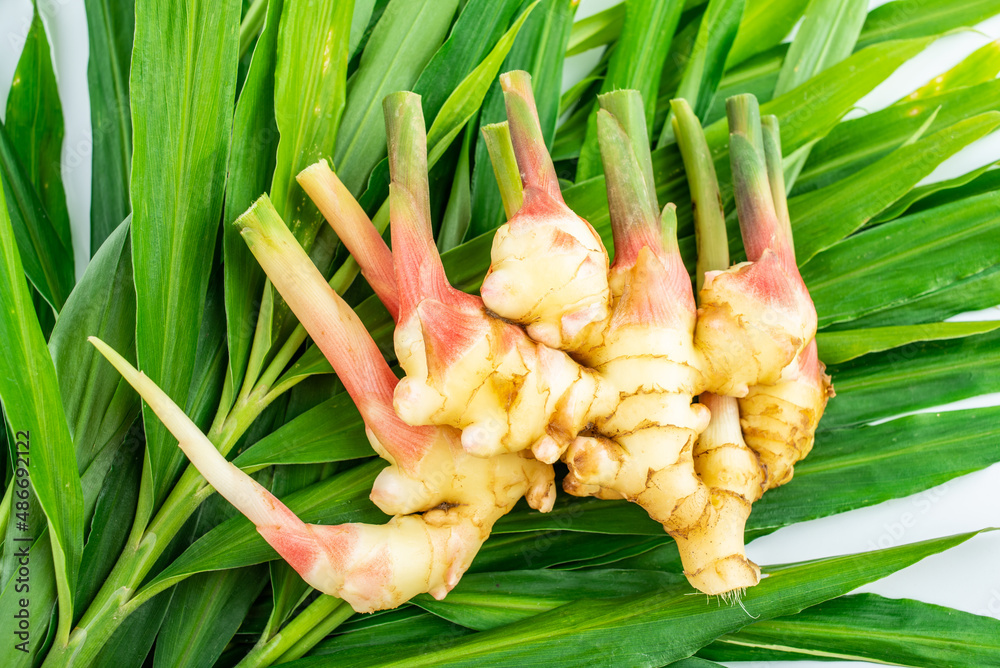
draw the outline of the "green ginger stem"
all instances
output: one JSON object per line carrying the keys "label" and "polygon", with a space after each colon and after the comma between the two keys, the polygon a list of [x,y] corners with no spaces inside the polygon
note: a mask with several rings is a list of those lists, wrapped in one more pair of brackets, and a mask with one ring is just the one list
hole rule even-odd
{"label": "green ginger stem", "polygon": [[674,133],[683,159],[690,189],[694,213],[697,253],[697,266],[696,277],[698,291],[704,285],[704,272],[728,269],[730,261],[725,215],[713,159],[700,123],[687,101],[680,99],[671,101],[673,116]]}
{"label": "green ginger stem", "polygon": [[261,668],[298,659],[319,642],[330,632],[353,614],[353,610],[341,600],[327,595],[320,595],[276,634],[266,641],[258,643],[238,664],[236,668]]}
{"label": "green ginger stem", "polygon": [[523,203],[523,187],[511,137],[508,122],[485,125],[481,129],[483,137],[500,191],[503,205],[507,219],[511,218],[521,207]]}

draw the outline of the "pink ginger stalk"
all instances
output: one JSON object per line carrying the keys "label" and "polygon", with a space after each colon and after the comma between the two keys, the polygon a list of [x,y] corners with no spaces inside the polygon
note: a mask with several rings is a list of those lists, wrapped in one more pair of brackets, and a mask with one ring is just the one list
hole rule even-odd
{"label": "pink ginger stalk", "polygon": [[462,430],[462,444],[469,453],[484,457],[532,448],[538,460],[555,462],[573,438],[597,415],[610,411],[617,394],[598,374],[583,368],[564,353],[536,344],[518,327],[488,314],[481,299],[456,290],[449,284],[432,237],[427,179],[426,138],[419,97],[409,92],[389,95],[385,102],[390,168],[390,223],[400,310],[394,340],[397,356],[407,376],[397,387],[394,405],[399,415],[409,424],[451,425]]}
{"label": "pink ginger stalk", "polygon": [[328,162],[324,159],[304,169],[296,178],[298,182],[317,206],[361,268],[361,272],[394,319],[398,318],[399,307],[391,252],[376,228],[350,192],[330,168]]}
{"label": "pink ginger stalk", "polygon": [[498,518],[510,510],[521,496],[527,496],[530,505],[543,510],[551,509],[555,494],[552,467],[511,454],[485,460],[471,457],[461,449],[458,431],[449,428],[415,427],[403,423],[392,409],[392,397],[397,381],[357,316],[335,293],[302,250],[265,195],[236,223],[268,276],[328,358],[363,416],[374,449],[392,465],[380,474],[371,493],[373,502],[394,517],[385,525],[349,524],[333,526],[307,525],[264,488],[226,460],[188,418],[159,388],[99,340],[91,340],[143,397],[178,440],[181,448],[214,488],[255,523],[262,536],[312,587],[344,599],[359,613],[394,607],[425,591],[441,599],[460,579]]}
{"label": "pink ginger stalk", "polygon": [[705,356],[709,388],[714,393],[738,397],[746,395],[751,385],[776,383],[783,370],[815,335],[817,324],[815,308],[796,266],[789,225],[779,218],[767,174],[757,105],[754,96],[736,96],[728,101],[731,131],[730,150],[737,207],[741,230],[749,261],[726,270],[706,272],[700,299],[696,343]]}
{"label": "pink ginger stalk", "polygon": [[577,352],[590,347],[609,317],[608,257],[599,236],[591,226],[567,207],[562,197],[557,176],[543,139],[528,74],[519,70],[501,75],[512,142],[524,187],[522,207],[496,233],[492,249],[492,264],[481,290],[484,302],[490,310],[509,320],[525,325],[531,338],[554,348]]}
{"label": "pink ginger stalk", "polygon": [[621,401],[615,412],[597,421],[598,437],[578,437],[565,457],[571,473],[563,483],[569,493],[624,498],[639,504],[672,535],[681,536],[694,529],[707,513],[708,491],[695,474],[691,445],[708,424],[709,412],[691,400],[703,383],[698,367],[698,354],[693,345],[695,309],[691,285],[677,248],[675,208],[670,205],[659,211],[654,188],[642,102],[637,91],[617,91],[599,98],[602,108],[598,113],[598,136],[606,169],[609,204],[616,248],[611,285],[615,300],[611,318],[601,342],[583,356],[584,362],[604,374],[621,392]]}
{"label": "pink ginger stalk", "polygon": [[[834,393],[829,377],[819,359],[815,337],[816,313],[807,292],[808,305],[802,305],[802,317],[808,325],[806,344],[797,351],[795,356],[781,371],[779,379],[773,383],[763,383],[750,387],[746,396],[739,400],[742,428],[748,446],[757,453],[766,475],[765,486],[771,488],[784,484],[792,478],[794,464],[811,452],[816,430],[828,400]],[[785,190],[778,118],[770,116],[765,118],[757,131],[762,137],[761,143],[775,216],[771,234],[776,253],[782,260],[784,272],[797,279],[796,289],[806,290],[795,262],[794,246]],[[752,232],[744,235],[744,243],[758,246],[762,243]]]}

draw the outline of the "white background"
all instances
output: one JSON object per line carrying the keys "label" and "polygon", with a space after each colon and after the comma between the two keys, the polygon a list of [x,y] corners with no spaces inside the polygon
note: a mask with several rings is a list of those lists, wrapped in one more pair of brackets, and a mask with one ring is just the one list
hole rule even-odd
{"label": "white background", "polygon": [[[1000,464],[914,496],[790,527],[749,544],[749,557],[761,564],[775,564],[871,550],[987,527],[1000,525]],[[81,275],[89,256],[89,225],[91,158],[90,113],[86,74],[88,55],[86,17],[82,0],[39,0],[52,44],[66,128],[62,170],[72,226],[77,275]],[[913,598],[1000,619],[1000,532],[980,536],[946,553],[933,557],[861,590],[896,598]],[[882,108],[943,72],[992,39],[1000,38],[1000,17],[995,17],[972,30],[943,38],[858,103],[854,116]],[[0,115],[5,109],[10,84],[31,18],[31,0],[0,0]],[[1000,159],[1000,133],[995,133],[965,150],[941,166],[926,182],[946,179]],[[567,60],[564,87],[583,77],[600,57],[600,49]],[[876,665],[847,662],[806,662],[773,664],[754,662],[730,665],[761,668],[768,665],[834,667],[841,665]],[[935,409],[940,411],[1000,404],[1000,393]],[[614,4],[619,0],[581,0],[577,18],[582,18]],[[1000,306],[964,318],[1000,319]],[[983,373],[1000,372],[984,368]],[[875,0],[872,7],[885,3]]]}

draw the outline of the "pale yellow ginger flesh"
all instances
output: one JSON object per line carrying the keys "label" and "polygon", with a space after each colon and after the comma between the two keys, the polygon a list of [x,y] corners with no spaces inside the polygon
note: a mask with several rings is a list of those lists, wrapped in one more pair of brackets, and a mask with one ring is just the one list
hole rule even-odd
{"label": "pale yellow ginger flesh", "polygon": [[506,319],[524,325],[531,338],[548,346],[573,352],[588,346],[610,314],[610,296],[608,284],[608,254],[595,230],[564,203],[553,164],[544,144],[528,73],[517,71],[501,75],[511,137],[523,184],[523,206],[496,232],[491,252],[492,264],[480,290],[486,308]]}
{"label": "pale yellow ginger flesh", "polygon": [[704,393],[699,398],[700,403],[711,411],[711,420],[694,447],[694,464],[696,472],[709,491],[711,512],[708,518],[682,536],[677,536],[677,543],[689,582],[700,591],[710,594],[720,594],[756,585],[760,578],[760,568],[746,557],[743,536],[752,505],[764,492],[764,476],[756,455],[746,444],[741,432],[737,399]]}

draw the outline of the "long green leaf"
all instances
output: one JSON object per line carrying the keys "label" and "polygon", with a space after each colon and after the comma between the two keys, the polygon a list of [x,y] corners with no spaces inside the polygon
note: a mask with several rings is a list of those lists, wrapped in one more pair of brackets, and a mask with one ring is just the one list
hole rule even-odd
{"label": "long green leaf", "polygon": [[951,30],[961,26],[971,27],[1000,12],[1000,0],[970,0],[958,3],[948,0],[897,0],[879,6],[869,14],[856,47],[860,49],[886,39],[896,39],[928,36]]}
{"label": "long green leaf", "polygon": [[807,609],[793,616],[778,618],[753,624],[734,634],[727,634],[700,651],[698,655],[721,661],[779,661],[817,659],[824,660],[872,661],[919,668],[925,666],[951,666],[957,668],[974,668],[1000,664],[1000,620],[909,599],[891,599],[872,594],[859,594],[839,598]]}
{"label": "long green leaf", "polygon": [[[544,139],[551,146],[558,115],[563,63],[562,53],[569,38],[575,7],[573,0],[542,0],[521,29],[502,67],[502,71],[523,70],[532,75],[532,86]],[[505,220],[501,195],[491,165],[486,144],[477,137],[472,176],[472,211],[468,237],[475,237],[495,229]],[[480,127],[506,119],[503,95],[498,81],[494,81],[484,101],[479,121]],[[532,3],[526,0],[520,5],[525,8]]]}
{"label": "long green leaf", "polygon": [[367,457],[374,454],[365,434],[364,424],[353,402],[346,392],[342,392],[290,421],[249,448],[233,461],[237,465],[250,471],[277,464],[302,464],[341,461]]}
{"label": "long green leaf", "polygon": [[1000,71],[1000,40],[995,40],[978,49],[948,71],[932,79],[926,84],[909,95],[903,98],[904,103],[937,95],[944,91],[975,85],[994,79]]}
{"label": "long green leaf", "polygon": [[278,141],[278,130],[275,120],[275,72],[279,26],[285,0],[269,0],[263,29],[256,42],[248,73],[237,103],[233,125],[233,135],[225,200],[223,235],[225,298],[229,360],[229,382],[228,397],[233,400],[246,372],[256,317],[261,305],[259,300],[264,283],[264,274],[232,223],[264,192],[273,179]]}
{"label": "long green leaf", "polygon": [[141,408],[138,396],[86,340],[86,336],[98,336],[131,361],[135,359],[136,302],[133,281],[129,220],[121,222],[92,260],[83,276],[65,304],[49,341],[49,350],[53,360],[80,472],[87,470],[108,446],[121,441]]}
{"label": "long green leaf", "polygon": [[[1000,112],[989,112],[960,122],[936,134],[900,148],[881,160],[859,171],[845,180],[789,201],[790,218],[796,223],[794,232],[797,260],[804,265],[818,253],[857,230],[890,204],[903,196],[945,160],[966,146],[990,133],[1000,125]],[[846,203],[843,195],[847,191],[854,195]],[[840,204],[830,212],[834,203]]]}
{"label": "long green leaf", "polygon": [[112,569],[119,555],[124,548],[133,522],[138,499],[142,465],[142,442],[136,428],[130,435],[132,439],[116,452],[116,456],[103,479],[89,523],[89,531],[82,555],[80,574],[76,595],[77,605],[74,622],[78,622]]}
{"label": "long green leaf", "polygon": [[456,87],[489,52],[494,47],[518,12],[522,0],[469,0],[462,9],[451,30],[450,34],[428,63],[413,86],[413,90],[421,95],[421,104],[425,118],[434,119]]}
{"label": "long green leaf", "polygon": [[[629,666],[657,666],[689,656],[712,639],[745,626],[751,622],[789,614],[836,597],[969,539],[972,533],[879,551],[831,558],[773,569],[765,580],[747,592],[740,606],[719,606],[684,591],[674,593],[655,591],[638,596],[607,601],[584,600],[506,626],[446,642],[429,652],[426,648],[387,656],[385,648],[378,648],[364,663],[354,662],[339,665],[400,666],[471,666],[475,665],[520,666],[558,661],[578,666],[605,665],[606,657],[613,654],[616,661]],[[322,664],[323,656],[291,663],[296,668]]]}
{"label": "long green leaf", "polygon": [[1000,332],[994,331],[958,339],[918,342],[830,367],[836,386],[843,389],[837,401],[830,403],[822,424],[825,429],[842,428],[1000,390],[1000,381],[995,374],[978,372],[1000,361]]}
{"label": "long green leaf", "polygon": [[[962,475],[985,468],[1000,461],[1000,449],[997,436],[1000,431],[1000,411],[994,408],[913,415],[874,426],[820,432],[811,455],[796,465],[793,482],[768,492],[754,506],[748,526],[754,536],[794,523],[831,515],[922,492]],[[927,502],[926,498],[918,501],[918,506]]]}
{"label": "long green leaf", "polygon": [[436,614],[453,623],[479,631],[494,628],[524,619],[580,599],[605,599],[640,594],[653,590],[668,592],[672,589],[682,587],[685,580],[681,574],[652,571],[625,570],[562,571],[540,569],[523,571],[509,571],[466,575],[459,584],[444,600],[438,601],[426,594],[413,599],[413,604]]}
{"label": "long green leaf", "polygon": [[181,666],[188,668],[211,668],[232,638],[265,583],[265,568],[258,566],[197,575],[182,583],[174,593],[166,618],[157,639],[153,664],[154,668]]}
{"label": "long green leaf", "polygon": [[935,132],[976,115],[1000,108],[1000,80],[946,92],[938,96],[891,106],[883,110],[838,125],[814,147],[809,161],[800,175],[793,194],[799,194],[820,188],[847,178],[896,149],[917,133],[930,117],[936,114],[926,132]]}
{"label": "long green leaf", "polygon": [[[801,269],[820,316],[820,326],[857,319],[864,315],[897,306],[951,286],[957,281],[967,279],[998,264],[995,249],[1000,241],[1000,226],[996,213],[1000,198],[996,193],[990,193],[907,216],[855,235],[819,254]],[[905,324],[901,322],[884,322],[880,324]],[[932,318],[939,321],[945,315]]]}
{"label": "long green leaf", "polygon": [[[647,127],[653,125],[653,116],[658,95],[659,74],[662,69],[683,9],[683,0],[626,0],[625,17],[621,35],[617,42],[600,92],[604,93],[617,89],[635,89],[640,91],[645,105]],[[595,100],[588,117],[587,131],[580,153],[576,177],[579,182],[603,173],[597,139],[596,119],[597,105]]]}
{"label": "long green leaf", "polygon": [[776,84],[775,95],[780,95],[795,88],[820,72],[839,62],[851,54],[867,15],[868,0],[812,0],[805,12],[805,17],[787,53]]}
{"label": "long green leaf", "polygon": [[5,126],[30,182],[34,187],[63,247],[72,249],[69,217],[61,173],[64,130],[63,114],[51,58],[49,42],[36,6],[7,101]]}
{"label": "long green leaf", "polygon": [[989,332],[1000,327],[1000,321],[985,321],[983,322],[957,322],[920,324],[903,326],[822,332],[817,337],[820,359],[829,364],[845,362],[870,353],[882,351],[921,341],[933,341],[964,337]]}
{"label": "long green leaf", "polygon": [[767,51],[782,42],[805,12],[810,0],[747,0],[743,18],[735,41],[726,63],[727,70],[759,54]]}
{"label": "long green leaf", "polygon": [[[173,0],[166,2],[139,0],[136,7],[136,26],[130,90],[133,114],[134,152],[131,188],[133,261],[137,299],[137,355],[139,367],[181,406],[187,404],[217,231],[222,212],[225,176],[232,125],[232,104],[235,94],[240,4],[234,0]],[[147,472],[151,486],[145,489],[141,522],[162,499],[185,458],[166,429],[148,408],[144,407],[148,455]]]}
{"label": "long green leaf", "polygon": [[361,63],[348,84],[347,100],[333,162],[341,180],[355,196],[359,196],[372,170],[385,154],[386,137],[381,107],[381,99],[389,93],[411,88],[444,39],[458,4],[458,0],[391,0],[375,28],[361,57]]}
{"label": "long green leaf", "polygon": [[[699,119],[705,121],[722,77],[726,60],[735,38],[744,10],[744,0],[711,0],[701,21],[690,58],[687,62],[681,81],[674,97],[688,100]],[[656,146],[663,146],[673,139],[673,129],[669,115]]]}
{"label": "long green leaf", "polygon": [[129,104],[129,72],[135,24],[135,0],[85,0],[89,50],[87,75],[93,140],[92,159],[90,256],[95,255],[106,239],[131,211],[129,182],[132,156],[132,126]]}
{"label": "long green leaf", "polygon": [[31,181],[30,176],[18,155],[17,149],[5,127],[0,123],[0,175],[7,204],[7,210],[25,273],[33,286],[49,305],[57,311],[61,308],[72,289],[74,282],[73,258],[71,249],[61,241],[59,233],[47,213]]}
{"label": "long green leaf", "polygon": [[[6,205],[0,192],[0,333],[6,344],[4,354],[0,356],[0,398],[15,438],[14,452],[25,457],[23,464],[27,470],[40,507],[28,521],[35,524],[41,520],[38,510],[43,512],[48,524],[59,603],[59,643],[66,643],[70,631],[73,612],[73,600],[83,545],[83,497],[76,458],[66,419],[54,366],[34,312]],[[25,446],[16,445],[24,440]]]}
{"label": "long green leaf", "polygon": [[566,51],[566,57],[580,54],[591,49],[602,46],[617,39],[621,33],[625,17],[626,4],[624,0],[599,12],[574,23],[570,35]]}
{"label": "long green leaf", "polygon": [[294,178],[301,170],[332,153],[345,109],[348,47],[354,5],[353,0],[309,0],[284,3],[280,31],[277,37],[277,58],[274,87],[274,113],[280,137],[270,194],[273,203],[301,244],[308,250],[324,218]]}

